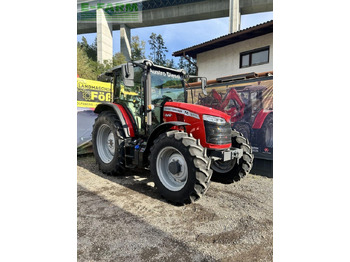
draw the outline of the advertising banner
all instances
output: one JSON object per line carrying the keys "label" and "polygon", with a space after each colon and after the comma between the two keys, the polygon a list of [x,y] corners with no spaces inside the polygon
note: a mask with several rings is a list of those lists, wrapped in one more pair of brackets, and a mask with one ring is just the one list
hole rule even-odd
{"label": "advertising banner", "polygon": [[231,122],[232,128],[242,133],[250,141],[254,154],[264,153],[264,155],[269,154],[272,158],[273,148],[273,76],[269,76],[250,80],[238,81],[231,81],[219,83],[217,82],[209,85],[206,89],[208,95],[204,95],[201,89],[197,87],[193,87],[188,90],[189,103],[197,104],[213,108],[221,111],[227,114],[231,117]]}
{"label": "advertising banner", "polygon": [[77,106],[80,107],[91,108],[95,108],[99,103],[104,102],[110,102],[111,100],[112,88],[112,84],[110,83],[103,82],[90,80],[79,78],[77,78]]}
{"label": "advertising banner", "polygon": [[91,134],[93,125],[97,116],[93,111],[93,110],[99,103],[104,102],[110,102],[112,93],[112,84],[104,82],[89,80],[81,78],[77,78],[77,153],[78,155],[92,152]]}
{"label": "advertising banner", "polygon": [[78,1],[77,6],[77,19],[78,23],[94,23],[101,18],[106,20],[109,23],[119,23],[123,24],[128,23],[142,23],[142,10],[143,6],[142,2],[145,0],[91,0],[89,1]]}
{"label": "advertising banner", "polygon": [[93,110],[78,108],[77,113],[77,154],[79,155],[81,154],[92,153],[92,130],[95,120],[96,119],[98,115],[93,112]]}

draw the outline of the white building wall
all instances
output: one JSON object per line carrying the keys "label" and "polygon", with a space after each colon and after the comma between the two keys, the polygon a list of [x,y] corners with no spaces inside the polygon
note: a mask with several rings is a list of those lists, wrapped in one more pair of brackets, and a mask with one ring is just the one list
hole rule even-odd
{"label": "white building wall", "polygon": [[[215,79],[219,77],[252,72],[259,73],[273,70],[273,33],[268,34],[230,45],[205,52],[197,54],[198,75],[205,77],[209,80]],[[259,65],[243,68],[239,68],[240,64],[240,53],[263,47],[270,46],[269,59],[269,63],[261,65]]]}

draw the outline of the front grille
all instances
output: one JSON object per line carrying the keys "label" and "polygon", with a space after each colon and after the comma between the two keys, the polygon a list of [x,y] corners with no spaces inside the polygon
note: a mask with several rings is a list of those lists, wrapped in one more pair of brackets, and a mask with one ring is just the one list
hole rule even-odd
{"label": "front grille", "polygon": [[208,121],[204,121],[206,136],[206,142],[208,143],[220,145],[227,144],[231,143],[231,126],[228,122],[222,124],[210,122]]}

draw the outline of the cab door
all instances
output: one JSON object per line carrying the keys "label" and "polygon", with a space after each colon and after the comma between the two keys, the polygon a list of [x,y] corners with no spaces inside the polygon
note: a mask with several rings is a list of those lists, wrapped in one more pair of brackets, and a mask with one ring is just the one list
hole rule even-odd
{"label": "cab door", "polygon": [[116,73],[115,90],[115,99],[114,97],[115,102],[122,105],[127,108],[133,119],[135,124],[136,129],[136,133],[140,135],[144,135],[145,133],[144,112],[143,114],[144,104],[144,87],[143,89],[144,84],[142,81],[142,75],[143,69],[137,66],[134,66],[134,86],[129,86],[125,85],[123,80],[120,68]]}

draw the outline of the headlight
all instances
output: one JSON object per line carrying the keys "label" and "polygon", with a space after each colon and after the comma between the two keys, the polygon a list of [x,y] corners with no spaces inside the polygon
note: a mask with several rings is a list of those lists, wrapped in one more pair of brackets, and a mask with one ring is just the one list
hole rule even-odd
{"label": "headlight", "polygon": [[212,144],[221,145],[226,144],[230,144],[231,142],[231,127],[230,123],[226,122],[224,118],[208,115],[203,115],[204,124],[206,136],[206,142]]}
{"label": "headlight", "polygon": [[222,124],[226,123],[225,119],[220,117],[217,117],[209,115],[203,115],[203,120],[206,121],[212,122],[215,123]]}

